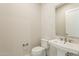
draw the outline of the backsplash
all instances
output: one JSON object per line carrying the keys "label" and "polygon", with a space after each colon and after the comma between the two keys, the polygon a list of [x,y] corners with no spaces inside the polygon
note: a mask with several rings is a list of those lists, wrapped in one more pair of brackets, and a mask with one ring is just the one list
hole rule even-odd
{"label": "backsplash", "polygon": [[[72,40],[73,43],[79,44],[79,38],[75,37],[67,37],[67,39]],[[58,39],[62,40],[66,37],[62,36],[57,36],[56,39]]]}

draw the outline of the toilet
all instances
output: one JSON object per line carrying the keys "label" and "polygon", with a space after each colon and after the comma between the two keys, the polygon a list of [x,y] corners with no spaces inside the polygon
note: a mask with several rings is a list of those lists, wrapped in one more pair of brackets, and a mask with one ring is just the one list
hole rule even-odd
{"label": "toilet", "polygon": [[31,55],[34,56],[46,56],[46,49],[48,49],[48,40],[46,39],[41,39],[41,46],[34,47],[32,50]]}

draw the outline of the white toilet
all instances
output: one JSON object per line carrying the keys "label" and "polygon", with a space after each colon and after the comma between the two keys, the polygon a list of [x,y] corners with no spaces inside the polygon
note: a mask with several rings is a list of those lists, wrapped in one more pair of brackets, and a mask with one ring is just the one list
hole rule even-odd
{"label": "white toilet", "polygon": [[46,56],[46,49],[48,49],[48,40],[46,39],[41,39],[41,46],[34,47],[32,50],[32,54],[31,52],[32,56]]}

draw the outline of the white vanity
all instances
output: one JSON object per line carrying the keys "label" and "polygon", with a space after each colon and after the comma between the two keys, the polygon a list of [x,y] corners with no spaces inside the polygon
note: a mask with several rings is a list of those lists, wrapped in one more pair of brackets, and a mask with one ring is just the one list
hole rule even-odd
{"label": "white vanity", "polygon": [[[51,46],[53,46],[57,48],[57,54],[58,56],[64,56],[64,55],[72,55],[72,56],[75,56],[76,55],[79,56],[79,7],[76,8],[73,8],[71,9],[71,8],[64,9],[64,6],[60,6],[63,7],[62,9],[61,8],[60,9],[56,9],[57,13],[56,13],[57,15],[56,15],[57,17],[56,18],[58,19],[56,20],[56,25],[57,27],[56,28],[57,29],[57,32],[56,33],[58,37],[60,36],[64,36],[65,38],[64,40],[61,40],[61,39],[54,39],[54,40],[50,40],[49,43]],[[77,43],[74,43],[74,42],[69,42],[70,39],[72,40],[73,39],[75,42],[77,38]],[[61,16],[61,15],[64,15],[64,17]],[[62,12],[60,10],[62,10]],[[61,14],[59,14],[61,12]],[[62,21],[61,23],[60,21]],[[60,30],[62,30],[61,32]],[[59,29],[62,28],[62,29]],[[59,21],[59,20],[61,20]],[[60,23],[58,24],[58,23]],[[58,36],[58,35],[60,35]],[[61,19],[62,19],[62,20]],[[63,25],[63,26],[62,26]],[[67,41],[68,40],[68,41]]]}
{"label": "white vanity", "polygon": [[79,44],[66,42],[64,45],[64,41],[59,39],[53,39],[55,40],[50,40],[49,43],[50,45],[56,47],[57,49],[57,55],[60,56],[66,56],[64,55],[71,53],[69,54],[75,55],[79,55]]}

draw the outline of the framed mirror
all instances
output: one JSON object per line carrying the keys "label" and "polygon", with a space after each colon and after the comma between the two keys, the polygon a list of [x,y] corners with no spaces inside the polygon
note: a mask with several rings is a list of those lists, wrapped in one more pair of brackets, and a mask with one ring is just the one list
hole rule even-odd
{"label": "framed mirror", "polygon": [[75,37],[79,37],[79,8],[72,8],[74,9],[70,9],[65,12],[65,21],[66,29],[66,33],[70,36]]}
{"label": "framed mirror", "polygon": [[68,36],[73,36],[71,37],[79,38],[79,3],[74,4],[76,3],[72,3],[68,4],[66,3],[61,6],[55,9],[56,13],[56,17],[55,15],[56,19],[55,21],[56,23],[55,22],[56,30],[56,35],[59,36],[66,36],[64,35],[68,34]]}

